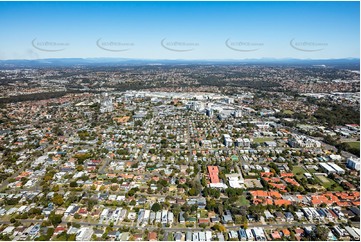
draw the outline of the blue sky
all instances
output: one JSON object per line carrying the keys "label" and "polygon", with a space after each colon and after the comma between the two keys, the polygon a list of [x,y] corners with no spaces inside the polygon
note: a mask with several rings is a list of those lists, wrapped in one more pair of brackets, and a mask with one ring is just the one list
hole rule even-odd
{"label": "blue sky", "polygon": [[85,58],[104,57],[153,59],[235,59],[258,58],[309,58],[314,59],[360,57],[360,13],[359,2],[0,2],[0,59],[70,58],[75,57]]}

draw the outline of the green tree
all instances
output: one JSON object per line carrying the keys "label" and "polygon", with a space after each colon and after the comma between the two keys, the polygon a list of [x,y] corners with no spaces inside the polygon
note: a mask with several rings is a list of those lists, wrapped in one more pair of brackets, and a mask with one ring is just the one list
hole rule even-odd
{"label": "green tree", "polygon": [[49,220],[53,225],[55,227],[61,223],[62,221],[62,215],[56,214],[54,213],[56,212],[52,212],[49,216]]}
{"label": "green tree", "polygon": [[59,194],[55,194],[52,200],[53,203],[59,206],[60,206],[64,203],[63,196]]}
{"label": "green tree", "polygon": [[59,185],[54,185],[52,189],[53,192],[58,192],[59,190]]}
{"label": "green tree", "polygon": [[200,226],[199,227],[203,228],[204,229],[208,226],[207,223],[202,223],[198,225]]}
{"label": "green tree", "polygon": [[157,212],[161,210],[161,207],[159,203],[154,203],[151,208],[152,211]]}
{"label": "green tree", "polygon": [[226,232],[226,228],[221,224],[217,223],[211,228],[214,230],[216,230],[220,232]]}
{"label": "green tree", "polygon": [[77,171],[83,171],[84,170],[84,166],[82,165],[78,165],[76,168]]}
{"label": "green tree", "polygon": [[190,188],[188,192],[190,196],[197,196],[199,193],[195,188],[191,188],[191,190]]}
{"label": "green tree", "polygon": [[87,210],[90,211],[92,210],[94,206],[98,203],[98,200],[96,199],[91,198],[87,200]]}
{"label": "green tree", "polygon": [[319,225],[317,225],[315,229],[314,229],[310,235],[311,239],[317,241],[327,241],[328,239],[328,235],[330,231],[327,227]]}

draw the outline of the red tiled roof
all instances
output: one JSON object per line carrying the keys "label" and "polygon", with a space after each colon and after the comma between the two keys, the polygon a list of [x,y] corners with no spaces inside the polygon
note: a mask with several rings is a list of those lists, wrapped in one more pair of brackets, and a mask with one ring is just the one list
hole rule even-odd
{"label": "red tiled roof", "polygon": [[345,207],[350,206],[350,202],[344,201],[346,202],[342,202],[340,201],[336,203],[337,205],[341,207]]}
{"label": "red tiled roof", "polygon": [[157,233],[153,232],[149,232],[148,236],[148,240],[157,240]]}
{"label": "red tiled roof", "polygon": [[273,173],[271,172],[262,172],[260,173],[261,177],[269,177],[273,176]]}
{"label": "red tiled roof", "polygon": [[284,179],[286,182],[296,186],[300,186],[300,184],[298,182],[291,178],[284,178]]}
{"label": "red tiled roof", "polygon": [[208,218],[199,218],[198,222],[199,224],[204,223],[209,223],[210,222]]}
{"label": "red tiled roof", "polygon": [[206,167],[208,168],[209,176],[212,184],[213,183],[219,183],[219,179],[218,175],[219,171],[217,166],[210,166]]}
{"label": "red tiled roof", "polygon": [[58,234],[66,230],[64,227],[60,226],[56,227],[56,229],[54,230],[54,234]]}
{"label": "red tiled roof", "polygon": [[273,239],[281,239],[281,237],[278,231],[276,231],[271,234],[271,235]]}
{"label": "red tiled roof", "polygon": [[282,229],[283,234],[286,236],[290,236],[290,231],[287,229]]}
{"label": "red tiled roof", "polygon": [[295,175],[292,173],[282,173],[279,175],[283,178],[284,177],[292,177]]}
{"label": "red tiled roof", "polygon": [[282,199],[277,199],[279,200],[274,200],[274,205],[279,206],[286,205],[290,205],[291,203],[291,201]]}

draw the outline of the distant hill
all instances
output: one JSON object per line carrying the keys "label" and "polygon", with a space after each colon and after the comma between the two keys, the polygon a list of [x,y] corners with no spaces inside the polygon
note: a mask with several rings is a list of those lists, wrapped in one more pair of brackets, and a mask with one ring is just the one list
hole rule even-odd
{"label": "distant hill", "polygon": [[0,68],[4,69],[9,68],[35,68],[58,67],[103,66],[116,66],[139,65],[208,65],[212,64],[223,65],[271,65],[269,66],[276,65],[293,66],[326,67],[359,70],[360,66],[360,59],[355,58],[333,59],[295,59],[291,58],[279,59],[266,58],[260,59],[246,59],[234,60],[230,59],[226,60],[175,60],[137,59],[115,58],[52,58],[48,59],[22,60],[0,60]]}

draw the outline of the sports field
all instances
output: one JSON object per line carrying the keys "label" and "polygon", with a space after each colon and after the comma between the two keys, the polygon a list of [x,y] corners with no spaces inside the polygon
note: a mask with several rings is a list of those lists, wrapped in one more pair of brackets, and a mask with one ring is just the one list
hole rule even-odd
{"label": "sports field", "polygon": [[320,176],[322,175],[318,176],[314,176],[318,179],[322,186],[323,186],[327,189],[329,189],[329,188],[333,191],[343,191],[343,189],[339,184],[332,180],[324,176]]}
{"label": "sports field", "polygon": [[329,179],[324,176],[320,175],[322,176],[317,176],[318,179],[323,183],[330,183]]}

